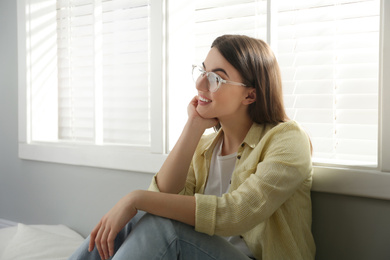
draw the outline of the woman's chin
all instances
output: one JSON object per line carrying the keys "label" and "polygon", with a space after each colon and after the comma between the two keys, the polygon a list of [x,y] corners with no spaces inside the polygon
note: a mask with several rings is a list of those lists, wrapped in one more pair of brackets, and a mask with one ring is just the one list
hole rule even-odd
{"label": "woman's chin", "polygon": [[207,111],[201,107],[198,106],[196,109],[196,110],[201,117],[205,119],[211,119],[216,117],[214,116],[213,116],[209,113],[207,113]]}

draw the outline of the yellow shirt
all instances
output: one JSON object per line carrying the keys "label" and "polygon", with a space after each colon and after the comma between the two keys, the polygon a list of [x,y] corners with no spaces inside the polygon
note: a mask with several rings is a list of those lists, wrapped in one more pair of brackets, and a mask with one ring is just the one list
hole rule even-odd
{"label": "yellow shirt", "polygon": [[[195,227],[196,231],[214,235],[229,236],[241,234],[256,259],[269,259],[273,260],[284,259],[297,259],[301,260],[314,259],[315,253],[315,245],[311,230],[311,205],[310,192],[312,181],[312,164],[309,138],[296,122],[290,121],[276,126],[253,124],[238,151],[235,169],[232,176],[229,192],[219,197],[203,194],[207,180],[212,153],[215,146],[223,131],[203,136],[200,141],[196,150],[188,173],[185,187],[180,194],[195,196],[196,200],[196,206]],[[159,191],[154,177],[148,190]]]}

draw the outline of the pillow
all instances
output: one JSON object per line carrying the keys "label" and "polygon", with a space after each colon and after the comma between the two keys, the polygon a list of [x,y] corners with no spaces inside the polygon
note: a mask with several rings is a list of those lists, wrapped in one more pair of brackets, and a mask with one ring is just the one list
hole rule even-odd
{"label": "pillow", "polygon": [[51,226],[30,226],[22,224],[18,224],[16,233],[4,250],[3,254],[0,258],[2,260],[9,260],[13,259],[24,260],[38,260],[54,259],[58,260],[67,259],[81,244],[84,240],[79,234],[63,225]]}

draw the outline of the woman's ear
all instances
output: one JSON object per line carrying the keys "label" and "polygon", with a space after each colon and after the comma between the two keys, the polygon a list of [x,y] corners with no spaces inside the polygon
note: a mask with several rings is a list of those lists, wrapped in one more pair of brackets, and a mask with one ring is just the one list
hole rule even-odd
{"label": "woman's ear", "polygon": [[256,102],[256,90],[255,88],[251,88],[249,89],[248,90],[247,95],[243,102],[244,102],[244,105],[248,105],[253,103]]}

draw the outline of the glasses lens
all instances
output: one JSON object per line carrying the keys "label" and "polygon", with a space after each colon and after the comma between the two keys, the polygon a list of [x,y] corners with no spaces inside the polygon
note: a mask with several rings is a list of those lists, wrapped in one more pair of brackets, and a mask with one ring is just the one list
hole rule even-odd
{"label": "glasses lens", "polygon": [[208,74],[209,87],[209,91],[212,92],[216,92],[218,89],[219,81],[219,77],[214,73],[212,72]]}
{"label": "glasses lens", "polygon": [[220,79],[218,75],[212,72],[207,73],[199,66],[194,66],[192,72],[193,81],[196,83],[203,77],[207,74],[207,77],[209,85],[209,91],[214,92],[218,90],[219,83]]}
{"label": "glasses lens", "polygon": [[199,78],[203,73],[202,69],[198,66],[197,66],[193,67],[192,75],[193,79],[193,81],[196,83],[197,82]]}

